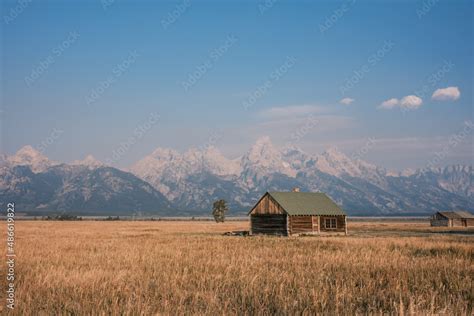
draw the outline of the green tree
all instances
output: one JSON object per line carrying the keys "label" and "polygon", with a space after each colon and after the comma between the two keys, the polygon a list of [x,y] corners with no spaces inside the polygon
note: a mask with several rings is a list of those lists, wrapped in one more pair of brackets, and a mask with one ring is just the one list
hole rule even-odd
{"label": "green tree", "polygon": [[213,208],[212,215],[213,215],[215,220],[217,223],[222,222],[224,222],[225,218],[225,214],[228,210],[227,202],[225,200],[221,199],[219,200],[214,202],[213,204]]}

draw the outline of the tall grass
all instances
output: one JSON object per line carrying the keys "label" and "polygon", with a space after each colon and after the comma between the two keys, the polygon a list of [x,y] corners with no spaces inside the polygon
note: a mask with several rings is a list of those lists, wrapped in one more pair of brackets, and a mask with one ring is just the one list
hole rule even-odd
{"label": "tall grass", "polygon": [[[305,314],[450,314],[471,315],[473,310],[474,237],[436,234],[429,235],[430,229],[423,224],[387,225],[382,229],[379,224],[353,223],[349,228],[352,235],[345,237],[310,237],[290,238],[268,237],[229,237],[220,235],[224,231],[247,228],[247,223],[170,222],[17,222],[16,308],[14,312],[19,315],[30,314],[206,314],[211,315],[232,314]],[[1,286],[5,289],[5,273],[1,268]],[[427,236],[417,236],[416,233],[427,233]]]}

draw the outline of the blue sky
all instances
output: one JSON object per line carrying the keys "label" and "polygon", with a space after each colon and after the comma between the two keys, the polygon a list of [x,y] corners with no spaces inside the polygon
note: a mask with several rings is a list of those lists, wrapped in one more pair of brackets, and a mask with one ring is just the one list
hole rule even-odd
{"label": "blue sky", "polygon": [[[66,162],[92,154],[100,160],[110,159],[118,150],[122,152],[113,163],[124,168],[159,146],[181,150],[213,144],[229,157],[238,157],[261,136],[268,135],[276,145],[294,144],[311,153],[318,153],[330,146],[336,146],[342,151],[389,168],[425,167],[430,161],[440,165],[455,163],[472,163],[473,151],[473,64],[473,1],[326,1],[322,2],[296,1],[170,1],[155,3],[151,1],[84,1],[73,3],[34,0],[29,2],[3,1],[1,15],[2,57],[1,150],[9,154],[28,144],[38,147],[50,158]],[[395,98],[382,107],[382,102]]]}

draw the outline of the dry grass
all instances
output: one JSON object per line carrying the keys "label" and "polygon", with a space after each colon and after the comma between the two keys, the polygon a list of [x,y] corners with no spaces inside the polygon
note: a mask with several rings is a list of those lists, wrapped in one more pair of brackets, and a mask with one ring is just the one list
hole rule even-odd
{"label": "dry grass", "polygon": [[[353,223],[349,227],[351,235],[347,237],[310,237],[290,238],[268,237],[222,237],[221,232],[248,228],[246,222],[218,224],[206,222],[16,222],[17,281],[15,314],[207,314],[211,315],[230,314],[374,314],[472,314],[474,297],[473,279],[474,273],[474,235],[437,234],[424,223],[393,224]],[[1,287],[5,288],[5,269],[1,268]]]}

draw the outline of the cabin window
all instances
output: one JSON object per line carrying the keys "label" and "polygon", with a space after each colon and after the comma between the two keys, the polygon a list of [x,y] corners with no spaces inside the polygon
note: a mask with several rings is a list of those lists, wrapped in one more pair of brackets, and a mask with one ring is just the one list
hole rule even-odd
{"label": "cabin window", "polygon": [[336,218],[325,218],[325,228],[328,229],[336,229],[337,227],[337,222]]}

